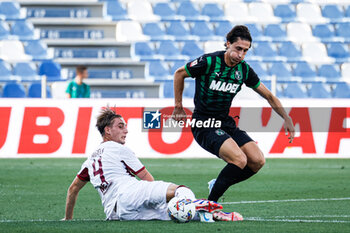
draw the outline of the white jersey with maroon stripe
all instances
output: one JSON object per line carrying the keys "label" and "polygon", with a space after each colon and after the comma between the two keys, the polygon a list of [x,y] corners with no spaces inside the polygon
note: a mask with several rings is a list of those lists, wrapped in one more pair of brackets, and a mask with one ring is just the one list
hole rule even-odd
{"label": "white jersey with maroon stripe", "polygon": [[90,181],[92,184],[98,191],[100,195],[106,216],[109,218],[112,214],[116,207],[116,203],[120,195],[127,193],[135,183],[139,182],[134,176],[144,169],[145,167],[135,155],[128,147],[112,141],[108,141],[101,144],[83,164],[80,171],[77,175],[79,179],[86,181]]}

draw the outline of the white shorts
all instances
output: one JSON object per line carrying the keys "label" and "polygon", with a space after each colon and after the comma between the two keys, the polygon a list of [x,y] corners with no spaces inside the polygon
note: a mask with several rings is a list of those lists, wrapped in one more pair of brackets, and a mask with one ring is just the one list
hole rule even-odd
{"label": "white shorts", "polygon": [[116,210],[109,219],[111,220],[115,219],[124,220],[170,220],[167,211],[166,193],[168,188],[171,183],[160,181],[155,181],[151,182],[147,181],[138,181],[130,186],[119,194],[116,206]]}

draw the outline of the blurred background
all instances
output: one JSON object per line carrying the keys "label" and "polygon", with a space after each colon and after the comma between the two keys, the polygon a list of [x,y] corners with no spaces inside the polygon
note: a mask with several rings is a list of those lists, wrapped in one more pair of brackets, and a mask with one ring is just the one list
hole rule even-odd
{"label": "blurred background", "polygon": [[[111,0],[107,1],[89,0],[15,0],[0,2],[0,97],[40,98],[42,86],[47,85],[46,96],[50,98],[64,98],[68,82],[75,78],[75,66],[82,65],[88,66],[89,78],[84,81],[91,87],[91,98],[173,98],[172,81],[174,70],[202,54],[223,49],[226,34],[235,24],[244,24],[248,26],[253,36],[253,45],[245,58],[267,86],[281,98],[350,98],[350,57],[349,53],[350,35],[350,0],[235,0],[231,1],[221,0]],[[194,80],[186,79],[184,97],[192,98],[194,93]],[[249,95],[239,94],[237,98],[256,98]],[[41,81],[44,76],[47,82]]]}

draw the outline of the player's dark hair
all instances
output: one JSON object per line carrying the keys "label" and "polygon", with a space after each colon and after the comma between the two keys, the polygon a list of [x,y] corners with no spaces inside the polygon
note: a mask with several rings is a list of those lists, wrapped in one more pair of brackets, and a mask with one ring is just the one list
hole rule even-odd
{"label": "player's dark hair", "polygon": [[[233,43],[237,41],[239,37],[241,40],[245,40],[250,42],[251,44],[252,42],[252,38],[249,29],[244,25],[236,25],[236,26],[232,28],[230,32],[226,35],[226,40],[232,44]],[[225,46],[226,48],[226,43]]]}
{"label": "player's dark hair", "polygon": [[76,73],[78,74],[79,73],[80,74],[84,72],[84,71],[88,69],[87,67],[83,65],[80,65],[76,67]]}
{"label": "player's dark hair", "polygon": [[101,135],[104,136],[105,132],[105,128],[106,126],[110,126],[114,123],[114,119],[117,118],[121,118],[123,117],[115,112],[115,111],[108,107],[102,109],[100,114],[98,115],[97,120],[96,126]]}

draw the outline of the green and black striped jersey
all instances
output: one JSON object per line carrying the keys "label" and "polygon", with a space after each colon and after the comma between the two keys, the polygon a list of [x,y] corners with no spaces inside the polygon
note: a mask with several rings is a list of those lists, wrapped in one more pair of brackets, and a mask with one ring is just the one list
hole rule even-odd
{"label": "green and black striped jersey", "polygon": [[260,81],[257,75],[251,67],[244,61],[241,62],[233,67],[227,66],[224,60],[225,51],[217,51],[217,52],[206,54],[186,64],[185,67],[188,75],[196,79],[196,87],[194,100],[195,108],[194,112],[205,115],[213,116],[217,118],[226,117],[229,113],[232,101],[236,94],[241,90],[241,86],[245,83],[245,85],[251,88],[256,88],[260,85]]}

